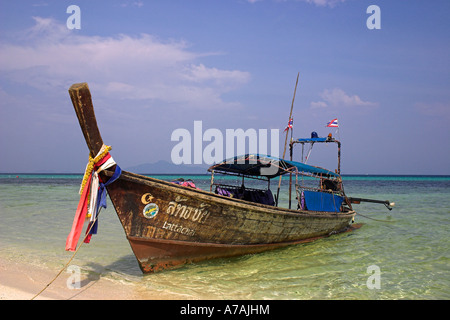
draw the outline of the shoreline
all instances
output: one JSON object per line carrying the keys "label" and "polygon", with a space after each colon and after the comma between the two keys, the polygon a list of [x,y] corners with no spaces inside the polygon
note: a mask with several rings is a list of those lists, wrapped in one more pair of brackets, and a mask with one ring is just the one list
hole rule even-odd
{"label": "shoreline", "polygon": [[[117,281],[108,278],[101,275],[94,276],[81,272],[80,280],[80,288],[70,289],[67,284],[71,274],[64,270],[58,278],[39,295],[34,300],[178,300],[183,298],[180,295],[154,291],[145,290],[134,284]],[[0,257],[0,300],[30,300],[44,288],[49,282],[53,280],[59,270],[53,270],[28,264],[23,264]]]}

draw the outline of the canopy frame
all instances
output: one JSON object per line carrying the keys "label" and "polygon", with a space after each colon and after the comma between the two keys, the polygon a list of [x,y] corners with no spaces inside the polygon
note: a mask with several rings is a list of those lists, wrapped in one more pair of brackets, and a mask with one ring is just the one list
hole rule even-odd
{"label": "canopy frame", "polygon": [[[303,164],[304,160],[304,148],[305,144],[310,144],[311,148],[312,148],[315,143],[335,143],[337,144],[338,154],[338,163],[336,173],[340,175],[341,169],[340,171],[341,161],[341,142],[332,137],[329,133],[328,137],[316,138],[300,138],[295,140],[291,140],[290,146],[291,150],[292,150],[295,144],[300,143],[302,146],[302,157],[301,161]],[[292,151],[291,153],[291,161],[292,159]]]}

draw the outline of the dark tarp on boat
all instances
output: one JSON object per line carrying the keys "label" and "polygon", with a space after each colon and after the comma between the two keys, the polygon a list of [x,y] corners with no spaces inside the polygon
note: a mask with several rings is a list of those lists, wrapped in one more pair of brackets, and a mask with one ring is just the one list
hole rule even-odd
{"label": "dark tarp on boat", "polygon": [[340,177],[338,174],[326,169],[294,161],[290,161],[268,155],[252,154],[248,154],[226,159],[221,162],[210,167],[208,171],[213,171],[224,173],[232,173],[245,176],[254,176],[258,177],[262,176],[270,179],[289,172],[324,177],[331,179],[336,179]]}

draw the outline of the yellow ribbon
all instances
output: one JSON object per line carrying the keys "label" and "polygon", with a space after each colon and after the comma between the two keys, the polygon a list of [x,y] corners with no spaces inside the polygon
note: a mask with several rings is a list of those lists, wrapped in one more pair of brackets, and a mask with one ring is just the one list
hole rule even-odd
{"label": "yellow ribbon", "polygon": [[99,161],[112,149],[111,146],[102,145],[102,146],[99,152],[94,159],[93,159],[89,153],[89,160],[85,170],[79,193],[80,195],[82,194],[86,184],[94,168],[95,163]]}

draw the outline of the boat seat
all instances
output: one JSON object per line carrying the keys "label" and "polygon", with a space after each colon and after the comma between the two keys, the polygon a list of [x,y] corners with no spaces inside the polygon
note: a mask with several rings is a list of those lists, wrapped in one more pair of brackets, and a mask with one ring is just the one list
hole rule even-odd
{"label": "boat seat", "polygon": [[232,187],[226,186],[228,187],[217,185],[214,193],[221,195],[231,197],[257,203],[273,206],[276,204],[274,200],[273,195],[270,189],[266,190],[251,189],[247,189],[242,187]]}

